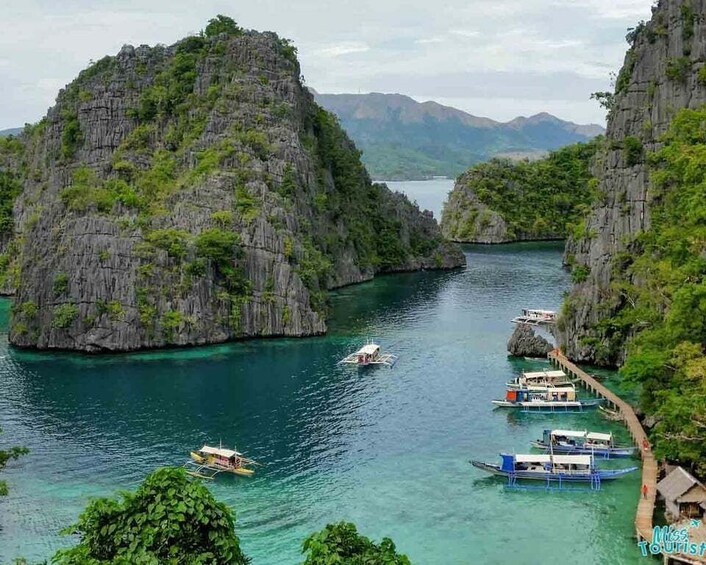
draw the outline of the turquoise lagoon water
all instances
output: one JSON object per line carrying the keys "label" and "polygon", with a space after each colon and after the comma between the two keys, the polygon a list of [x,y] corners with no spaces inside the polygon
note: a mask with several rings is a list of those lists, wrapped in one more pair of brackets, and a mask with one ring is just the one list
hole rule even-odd
{"label": "turquoise lagoon water", "polygon": [[[594,413],[569,415],[521,415],[493,409],[489,400],[503,395],[503,383],[514,374],[543,363],[508,359],[504,346],[513,326],[508,322],[522,306],[557,307],[569,281],[560,267],[561,247],[555,244],[526,244],[495,247],[467,247],[468,269],[454,272],[393,275],[336,292],[328,336],[296,340],[257,340],[203,348],[105,357],[28,353],[9,349],[4,335],[0,347],[0,442],[27,445],[32,453],[9,466],[3,474],[10,484],[10,495],[0,501],[0,563],[19,555],[41,560],[69,541],[57,532],[72,522],[90,497],[134,487],[155,466],[184,463],[189,451],[205,442],[232,444],[266,465],[251,479],[226,476],[208,484],[216,496],[236,509],[240,541],[255,565],[293,564],[301,561],[300,546],[305,536],[333,520],[352,520],[370,537],[390,536],[415,564],[598,564],[630,564],[642,561],[632,538],[634,511],[640,488],[639,473],[603,487],[602,492],[554,493],[508,490],[501,479],[488,477],[468,464],[470,458],[496,461],[500,450],[523,452],[546,426],[611,429],[627,441],[627,431]],[[362,370],[338,367],[336,361],[371,336],[401,357],[395,368]],[[0,320],[7,316],[4,302]]]}

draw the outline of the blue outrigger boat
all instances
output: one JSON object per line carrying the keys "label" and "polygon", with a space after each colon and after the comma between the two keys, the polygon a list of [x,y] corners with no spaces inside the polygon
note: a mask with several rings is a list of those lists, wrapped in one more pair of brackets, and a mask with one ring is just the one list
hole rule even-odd
{"label": "blue outrigger boat", "polygon": [[571,430],[544,430],[543,439],[532,442],[531,446],[555,453],[572,454],[589,454],[606,458],[615,457],[631,457],[638,448],[634,446],[621,446],[615,444],[612,433],[605,433]]}
{"label": "blue outrigger boat", "polygon": [[546,489],[562,489],[566,483],[589,483],[592,490],[600,490],[601,481],[612,480],[639,469],[637,466],[618,469],[597,469],[592,455],[512,454],[500,454],[502,461],[500,465],[476,461],[470,461],[473,466],[494,475],[504,476],[508,478],[508,487],[517,487],[517,480],[543,481]]}

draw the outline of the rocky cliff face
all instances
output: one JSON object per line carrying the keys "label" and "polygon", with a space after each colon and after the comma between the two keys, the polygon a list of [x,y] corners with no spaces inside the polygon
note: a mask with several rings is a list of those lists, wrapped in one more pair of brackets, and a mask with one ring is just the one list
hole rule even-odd
{"label": "rocky cliff face", "polygon": [[86,70],[62,92],[44,120],[24,134],[24,187],[14,206],[15,235],[3,262],[4,280],[15,280],[16,298],[9,340],[16,346],[96,351],[211,343],[246,336],[308,335],[325,332],[326,289],[371,279],[376,273],[427,268],[454,268],[466,263],[460,249],[444,241],[435,222],[402,196],[370,182],[356,150],[331,116],[319,108],[302,85],[294,48],[274,34],[232,29],[222,33],[188,38],[171,47],[124,47],[117,56],[104,58]]}
{"label": "rocky cliff face", "polygon": [[569,356],[576,360],[612,365],[621,363],[625,355],[624,343],[612,339],[611,327],[603,327],[601,323],[618,310],[626,298],[612,286],[615,270],[620,268],[621,258],[630,253],[636,235],[650,226],[650,182],[646,156],[659,146],[659,138],[666,131],[675,112],[682,108],[696,108],[706,103],[706,1],[696,0],[687,2],[662,0],[654,7],[651,21],[639,25],[630,35],[631,46],[617,80],[608,122],[606,146],[595,172],[599,179],[600,198],[582,227],[582,235],[567,242],[565,263],[582,268],[587,275],[583,281],[576,285],[565,303],[559,326],[560,340]]}
{"label": "rocky cliff face", "polygon": [[444,205],[441,223],[442,232],[445,237],[453,241],[473,243],[490,244],[504,243],[518,240],[516,234],[509,234],[507,224],[502,216],[480,201],[472,187],[474,171],[468,171],[457,179],[453,189]]}

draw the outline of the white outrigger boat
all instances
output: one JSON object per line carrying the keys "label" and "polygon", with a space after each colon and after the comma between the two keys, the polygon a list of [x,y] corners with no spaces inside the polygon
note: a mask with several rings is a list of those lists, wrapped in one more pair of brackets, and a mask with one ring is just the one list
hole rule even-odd
{"label": "white outrigger boat", "polygon": [[213,479],[220,473],[230,473],[242,476],[253,476],[254,470],[245,466],[248,465],[258,465],[260,464],[233,449],[204,445],[203,447],[190,453],[191,459],[184,464],[187,474],[196,477],[206,479]]}
{"label": "white outrigger boat", "polygon": [[512,323],[521,324],[537,325],[546,324],[554,324],[557,319],[557,315],[555,311],[538,309],[522,309],[522,314],[512,319]]}
{"label": "white outrigger boat", "polygon": [[545,370],[547,371],[528,372],[524,372],[519,376],[512,380],[506,383],[507,389],[518,389],[530,387],[540,387],[553,388],[565,386],[573,386],[572,382],[566,374],[560,370]]}
{"label": "white outrigger boat", "polygon": [[543,438],[532,442],[532,446],[555,453],[578,454],[588,454],[606,457],[629,457],[634,454],[637,448],[633,446],[623,446],[615,444],[612,433],[605,433],[574,430],[547,430],[543,431]]}
{"label": "white outrigger boat", "polygon": [[372,365],[383,365],[393,367],[398,360],[398,356],[388,353],[382,353],[379,345],[369,340],[365,345],[355,352],[350,354],[340,361],[339,364],[345,364],[354,365],[361,367]]}

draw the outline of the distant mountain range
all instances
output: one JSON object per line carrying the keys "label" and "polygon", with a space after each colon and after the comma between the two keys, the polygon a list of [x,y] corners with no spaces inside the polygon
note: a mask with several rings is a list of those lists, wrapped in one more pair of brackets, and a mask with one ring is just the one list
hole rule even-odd
{"label": "distant mountain range", "polygon": [[5,137],[11,135],[16,135],[20,133],[23,129],[24,128],[10,128],[8,129],[0,130],[0,137]]}
{"label": "distant mountain range", "polygon": [[495,156],[506,156],[510,158],[541,157],[549,150],[573,143],[588,140],[605,132],[604,128],[597,124],[581,125],[562,120],[548,113],[542,113],[529,117],[519,117],[506,123],[472,115],[455,108],[432,102],[420,103],[405,95],[373,93],[367,94],[320,94],[313,90],[317,103],[337,115],[342,125],[363,152],[363,161],[374,178],[387,180],[428,178],[435,176],[455,177],[472,165]]}

